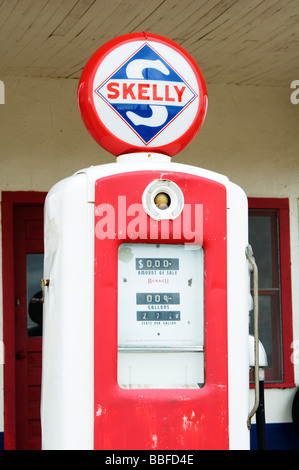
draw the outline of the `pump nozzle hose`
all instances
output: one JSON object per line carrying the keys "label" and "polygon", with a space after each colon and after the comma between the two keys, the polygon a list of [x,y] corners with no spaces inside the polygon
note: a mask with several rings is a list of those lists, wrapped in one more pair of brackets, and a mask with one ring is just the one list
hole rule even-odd
{"label": "pump nozzle hose", "polygon": [[246,248],[246,256],[249,262],[252,267],[253,273],[254,312],[254,341],[255,359],[254,372],[255,394],[255,401],[253,407],[248,416],[247,422],[247,426],[250,431],[251,427],[251,419],[257,411],[259,404],[259,345],[258,322],[258,270],[253,254],[252,249],[249,244]]}

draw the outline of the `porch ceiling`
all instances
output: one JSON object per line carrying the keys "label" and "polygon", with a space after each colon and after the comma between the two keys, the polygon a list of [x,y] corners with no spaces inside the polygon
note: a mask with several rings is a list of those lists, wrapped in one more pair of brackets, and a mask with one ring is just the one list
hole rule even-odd
{"label": "porch ceiling", "polygon": [[290,86],[290,82],[299,78],[299,0],[115,0],[0,0],[0,79],[6,75],[19,75],[28,76],[78,79],[85,64],[94,51],[104,43],[116,36],[132,32],[145,31],[165,36],[181,45],[192,55],[201,69],[207,83],[273,86]]}

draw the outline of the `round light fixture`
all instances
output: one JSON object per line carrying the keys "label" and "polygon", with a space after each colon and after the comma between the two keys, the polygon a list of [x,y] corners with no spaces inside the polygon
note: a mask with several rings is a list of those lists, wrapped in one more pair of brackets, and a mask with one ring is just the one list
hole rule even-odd
{"label": "round light fixture", "polygon": [[166,179],[162,179],[160,180],[155,180],[148,185],[143,193],[142,200],[143,207],[146,213],[152,218],[156,220],[169,219],[173,220],[181,214],[184,204],[184,199],[182,191],[176,183]]}

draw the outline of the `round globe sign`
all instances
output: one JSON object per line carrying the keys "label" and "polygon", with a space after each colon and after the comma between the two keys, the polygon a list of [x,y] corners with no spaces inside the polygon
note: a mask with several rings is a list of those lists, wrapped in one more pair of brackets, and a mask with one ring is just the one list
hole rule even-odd
{"label": "round globe sign", "polygon": [[197,65],[188,53],[175,43],[161,36],[144,33],[134,33],[118,37],[106,43],[94,53],[85,66],[80,79],[78,89],[78,102],[82,118],[88,130],[95,140],[106,150],[116,156],[123,154],[148,151],[161,153],[172,156],[181,151],[195,136],[203,123],[207,108],[207,90],[201,73]]}

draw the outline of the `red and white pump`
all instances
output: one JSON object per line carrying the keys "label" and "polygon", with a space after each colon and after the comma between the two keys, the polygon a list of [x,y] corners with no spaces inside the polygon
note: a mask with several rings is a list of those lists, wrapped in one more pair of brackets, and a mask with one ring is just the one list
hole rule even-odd
{"label": "red and white pump", "polygon": [[107,43],[92,56],[82,74],[78,89],[79,106],[84,123],[97,142],[116,157],[115,162],[84,169],[56,184],[49,192],[45,206],[45,264],[43,364],[42,389],[42,440],[44,449],[173,449],[249,449],[248,411],[249,405],[249,364],[248,341],[249,295],[249,264],[245,254],[248,243],[248,215],[246,194],[225,176],[196,167],[172,162],[171,157],[183,149],[194,137],[203,123],[207,108],[207,92],[201,72],[191,57],[175,43],[159,36],[145,33],[136,33],[119,37]]}

